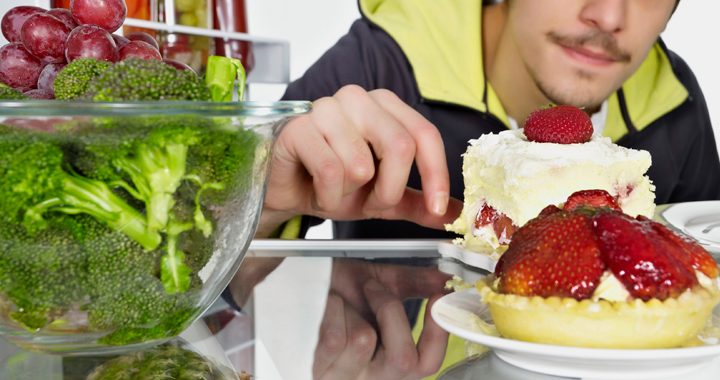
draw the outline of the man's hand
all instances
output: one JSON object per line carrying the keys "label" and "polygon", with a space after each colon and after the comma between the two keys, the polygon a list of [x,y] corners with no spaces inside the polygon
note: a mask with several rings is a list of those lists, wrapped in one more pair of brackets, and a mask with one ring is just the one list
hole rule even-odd
{"label": "man's hand", "polygon": [[[367,92],[358,86],[350,85],[342,88],[333,96],[314,101],[312,113],[293,119],[284,129],[275,145],[267,194],[265,199],[264,222],[277,224],[295,215],[302,214],[337,220],[353,220],[374,218],[407,220],[429,227],[440,228],[458,214],[462,205],[454,199],[448,213],[449,191],[449,178],[443,142],[437,128],[387,89]],[[422,180],[422,192],[406,187],[413,161],[417,164]]]}
{"label": "man's hand", "polygon": [[[436,373],[442,363],[447,345],[448,334],[435,324],[430,315],[429,309],[442,293],[444,283],[451,277],[432,268],[412,267],[373,264],[365,262],[336,260],[333,267],[331,287],[322,323],[313,368],[313,378],[318,379],[417,379]],[[407,316],[401,301],[409,297],[430,297],[426,311],[422,334],[417,344],[413,340]]]}

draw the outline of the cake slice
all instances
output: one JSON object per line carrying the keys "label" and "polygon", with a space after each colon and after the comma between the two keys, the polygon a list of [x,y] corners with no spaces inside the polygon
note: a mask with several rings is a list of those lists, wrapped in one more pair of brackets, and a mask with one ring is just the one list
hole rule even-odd
{"label": "cake slice", "polygon": [[[632,216],[643,215],[652,218],[654,211],[654,186],[645,174],[651,165],[651,155],[646,151],[629,149],[613,144],[609,138],[596,136],[587,141],[570,143],[562,136],[550,136],[562,143],[530,141],[525,134],[525,130],[509,130],[494,134],[488,134],[472,141],[463,157],[464,197],[464,207],[460,217],[446,228],[464,236],[459,241],[471,250],[482,251],[504,249],[510,241],[514,231],[534,217],[547,205],[561,205],[572,193],[582,190],[603,190],[610,194],[624,212]],[[556,126],[567,127],[562,121],[552,120]],[[533,135],[534,140],[542,140]]]}

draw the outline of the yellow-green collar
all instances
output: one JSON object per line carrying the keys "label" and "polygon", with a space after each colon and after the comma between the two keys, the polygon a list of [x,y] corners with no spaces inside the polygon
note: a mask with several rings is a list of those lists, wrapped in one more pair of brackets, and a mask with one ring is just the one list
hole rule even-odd
{"label": "yellow-green collar", "polygon": [[[486,86],[482,55],[481,21],[482,1],[478,0],[359,0],[361,12],[370,21],[380,27],[393,37],[403,51],[411,65],[421,95],[424,99],[456,104],[484,112],[490,112],[508,125],[507,117],[501,103],[490,86]],[[667,55],[660,45],[656,44],[636,73],[624,83],[623,89],[629,117],[635,128],[641,130],[685,101],[689,93],[672,71]],[[627,133],[628,129],[623,119],[617,93],[610,98],[607,122],[604,133],[615,141]]]}

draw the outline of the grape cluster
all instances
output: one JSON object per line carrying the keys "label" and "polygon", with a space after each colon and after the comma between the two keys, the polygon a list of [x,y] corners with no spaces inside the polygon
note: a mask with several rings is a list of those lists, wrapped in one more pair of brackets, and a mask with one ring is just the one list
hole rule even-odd
{"label": "grape cluster", "polygon": [[[142,32],[135,32],[122,36],[114,34],[124,23],[127,12],[127,8],[124,0],[73,0],[69,10],[60,8],[47,10],[32,6],[18,6],[11,9],[3,16],[0,26],[2,33],[9,43],[0,48],[0,82],[19,91],[32,98],[54,99],[53,86],[55,78],[67,63],[79,58],[92,58],[114,63],[129,58],[137,58],[162,60],[157,41],[149,34]],[[190,70],[188,66],[178,62],[165,60],[178,69]]]}

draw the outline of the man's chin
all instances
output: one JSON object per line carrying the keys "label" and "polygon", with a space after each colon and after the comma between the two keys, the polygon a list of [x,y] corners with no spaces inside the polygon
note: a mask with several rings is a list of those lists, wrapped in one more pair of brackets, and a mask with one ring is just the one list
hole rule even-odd
{"label": "man's chin", "polygon": [[539,88],[544,95],[551,103],[560,105],[561,104],[572,105],[583,109],[590,110],[598,109],[601,104],[608,98],[611,92],[599,91],[594,90],[588,86],[583,86],[579,84],[574,87],[556,87],[552,88],[544,87]]}

